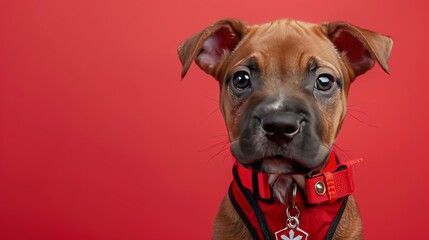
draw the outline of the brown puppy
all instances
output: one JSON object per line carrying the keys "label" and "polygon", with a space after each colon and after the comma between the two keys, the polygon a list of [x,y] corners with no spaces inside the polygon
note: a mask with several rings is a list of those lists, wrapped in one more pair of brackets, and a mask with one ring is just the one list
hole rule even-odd
{"label": "brown puppy", "polygon": [[[377,61],[385,71],[389,73],[388,60],[393,43],[390,38],[343,22],[313,24],[290,20],[281,20],[259,25],[248,25],[238,20],[226,19],[215,23],[181,44],[178,49],[181,62],[183,66],[182,77],[184,77],[193,61],[203,70],[219,81],[221,110],[227,127],[233,155],[240,164],[255,171],[270,174],[269,181],[277,200],[285,204],[291,191],[292,183],[296,183],[300,189],[304,189],[305,176],[322,171],[325,167],[346,114],[347,98],[350,86],[356,77],[371,69]],[[225,196],[214,223],[213,239],[252,239],[248,229],[232,205],[229,196]],[[332,239],[362,239],[360,218],[357,206],[353,198],[349,197],[343,213]]]}

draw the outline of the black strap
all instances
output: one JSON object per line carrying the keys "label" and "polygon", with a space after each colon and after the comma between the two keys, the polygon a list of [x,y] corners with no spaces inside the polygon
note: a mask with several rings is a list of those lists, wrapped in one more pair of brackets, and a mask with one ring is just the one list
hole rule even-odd
{"label": "black strap", "polygon": [[252,195],[258,200],[268,203],[272,203],[275,201],[273,191],[270,186],[270,192],[271,190],[270,197],[268,198],[264,198],[260,195],[259,188],[259,183],[258,172],[252,171],[252,183],[253,193]]}
{"label": "black strap", "polygon": [[[233,168],[233,176],[241,192],[251,207],[254,212],[262,232],[262,234],[265,240],[272,240],[270,231],[264,215],[257,201],[253,196],[251,192],[243,186],[237,172],[237,168],[235,165]],[[244,221],[248,221],[247,217],[246,216],[246,220],[244,220],[242,216],[240,216],[243,220]],[[256,238],[252,235],[253,239],[259,239],[259,237]],[[252,229],[254,230],[253,226]],[[251,231],[250,228],[249,231]]]}
{"label": "black strap", "polygon": [[331,225],[328,230],[325,240],[330,240],[332,239],[338,225],[340,221],[345,210],[346,204],[347,206],[348,198],[350,196],[346,196],[339,211],[331,224]]}
{"label": "black strap", "polygon": [[244,213],[244,212],[239,205],[236,200],[233,194],[232,189],[232,184],[231,184],[228,192],[229,198],[234,208],[246,226],[253,240],[259,240],[259,237],[255,229],[252,225],[249,220]]}

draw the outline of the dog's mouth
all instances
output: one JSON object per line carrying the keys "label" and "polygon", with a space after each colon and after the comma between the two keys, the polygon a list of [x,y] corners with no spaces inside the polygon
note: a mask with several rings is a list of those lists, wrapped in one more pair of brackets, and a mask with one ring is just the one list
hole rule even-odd
{"label": "dog's mouth", "polygon": [[273,174],[284,174],[291,175],[298,174],[303,175],[312,174],[313,170],[299,164],[300,161],[296,159],[287,157],[280,155],[276,155],[274,156],[266,157],[258,159],[247,165],[247,166],[255,171],[264,173]]}

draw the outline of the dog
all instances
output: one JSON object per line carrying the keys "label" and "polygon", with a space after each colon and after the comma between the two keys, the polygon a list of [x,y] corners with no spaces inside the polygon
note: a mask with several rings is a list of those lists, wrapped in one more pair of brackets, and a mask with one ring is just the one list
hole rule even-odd
{"label": "dog", "polygon": [[[363,239],[361,222],[357,205],[351,194],[354,188],[350,176],[350,166],[327,171],[327,165],[339,163],[333,148],[346,114],[347,98],[350,87],[356,78],[372,68],[377,61],[385,72],[389,73],[388,61],[393,45],[392,38],[343,22],[329,22],[321,24],[314,24],[288,19],[279,20],[259,25],[251,25],[235,19],[222,19],[178,45],[178,52],[182,67],[182,79],[194,61],[202,70],[216,79],[220,87],[220,108],[226,124],[232,154],[236,161],[234,168],[234,181],[222,202],[214,222],[212,239]],[[327,195],[326,199],[313,205],[309,203],[313,195],[317,198]],[[338,195],[343,181],[348,190],[342,195]],[[337,172],[346,172],[344,180],[336,177]],[[272,226],[277,224],[286,228]],[[317,177],[318,181],[310,182]],[[326,220],[320,220],[326,215]]]}

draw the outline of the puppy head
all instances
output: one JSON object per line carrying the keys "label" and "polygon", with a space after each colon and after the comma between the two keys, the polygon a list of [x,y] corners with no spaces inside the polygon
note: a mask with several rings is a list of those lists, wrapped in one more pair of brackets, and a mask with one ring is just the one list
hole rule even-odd
{"label": "puppy head", "polygon": [[227,19],[216,22],[180,45],[178,50],[180,59],[183,66],[182,77],[184,77],[193,61],[203,70],[219,81],[221,110],[227,126],[233,155],[243,165],[258,171],[277,174],[306,174],[320,170],[325,166],[327,157],[332,148],[345,116],[349,88],[354,79],[373,67],[377,60],[385,72],[389,71],[387,63],[392,46],[392,40],[388,37],[341,22],[326,23],[318,25],[289,20],[281,20],[261,25],[250,26],[238,20]]}

